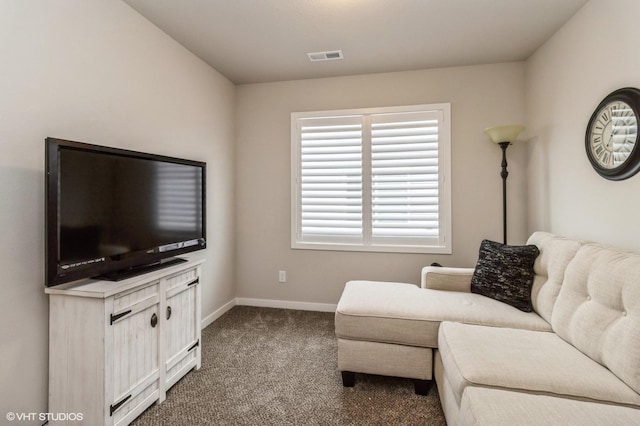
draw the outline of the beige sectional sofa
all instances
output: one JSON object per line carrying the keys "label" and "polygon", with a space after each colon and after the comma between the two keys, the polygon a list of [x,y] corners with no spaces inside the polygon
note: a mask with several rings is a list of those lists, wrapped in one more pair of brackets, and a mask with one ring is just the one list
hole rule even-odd
{"label": "beige sectional sofa", "polygon": [[413,378],[417,393],[427,393],[429,382],[434,376],[447,421],[450,425],[573,424],[640,424],[640,254],[538,232],[530,237],[528,244],[535,244],[540,252],[534,264],[534,281],[531,295],[534,312],[527,312],[470,291],[473,269],[427,267],[423,269],[421,288],[411,284],[362,281],[348,282],[337,307],[335,324],[338,341],[338,364],[345,386],[354,386],[356,372]]}

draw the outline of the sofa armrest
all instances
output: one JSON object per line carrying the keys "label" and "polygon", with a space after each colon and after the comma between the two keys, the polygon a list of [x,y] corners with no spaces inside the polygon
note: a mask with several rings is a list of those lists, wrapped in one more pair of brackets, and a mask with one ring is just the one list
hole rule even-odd
{"label": "sofa armrest", "polygon": [[470,292],[471,278],[475,268],[464,268],[442,267],[427,266],[422,269],[421,278],[421,288],[452,291],[466,292]]}

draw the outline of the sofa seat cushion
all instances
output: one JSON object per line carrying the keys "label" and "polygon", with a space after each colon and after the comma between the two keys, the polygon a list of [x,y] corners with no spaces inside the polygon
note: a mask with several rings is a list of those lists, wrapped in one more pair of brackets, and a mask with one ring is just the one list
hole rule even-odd
{"label": "sofa seat cushion", "polygon": [[470,386],[491,387],[546,394],[571,398],[620,404],[640,407],[640,396],[606,368],[591,359],[553,333],[479,326],[448,322],[441,324],[439,336],[439,348],[445,373],[454,390],[459,403],[464,390]]}
{"label": "sofa seat cushion", "polygon": [[462,397],[460,423],[465,425],[490,426],[510,425],[529,426],[564,425],[599,426],[603,425],[614,426],[625,426],[635,424],[640,424],[640,409],[623,406],[583,401],[551,396],[477,387],[468,387]]}
{"label": "sofa seat cushion", "polygon": [[547,331],[551,330],[550,324],[535,313],[526,313],[506,304],[477,294],[427,289],[423,289],[411,284],[364,281],[352,281],[347,283],[337,307],[335,322],[336,335],[340,338],[437,348],[438,338],[438,329],[441,321],[457,321],[466,323]]}

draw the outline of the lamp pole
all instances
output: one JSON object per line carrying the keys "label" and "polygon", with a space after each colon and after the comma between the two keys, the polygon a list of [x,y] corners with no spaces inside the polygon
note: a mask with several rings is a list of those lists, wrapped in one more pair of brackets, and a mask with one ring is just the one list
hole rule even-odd
{"label": "lamp pole", "polygon": [[499,145],[502,151],[501,175],[503,183],[503,244],[507,245],[507,197],[506,182],[508,175],[507,166],[506,151],[508,147],[526,127],[522,125],[504,125],[487,128],[484,131],[490,138],[493,142]]}
{"label": "lamp pole", "polygon": [[507,245],[507,194],[506,185],[508,174],[507,168],[506,151],[511,142],[499,142],[499,146],[501,147],[502,151],[501,174],[503,185],[502,191],[503,199],[503,244]]}

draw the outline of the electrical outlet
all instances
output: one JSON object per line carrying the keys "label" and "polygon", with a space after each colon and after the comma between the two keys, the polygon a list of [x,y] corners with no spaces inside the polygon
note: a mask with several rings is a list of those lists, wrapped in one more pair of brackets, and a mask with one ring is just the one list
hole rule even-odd
{"label": "electrical outlet", "polygon": [[281,283],[285,283],[286,281],[286,271],[281,270],[280,272],[279,270],[279,282]]}

